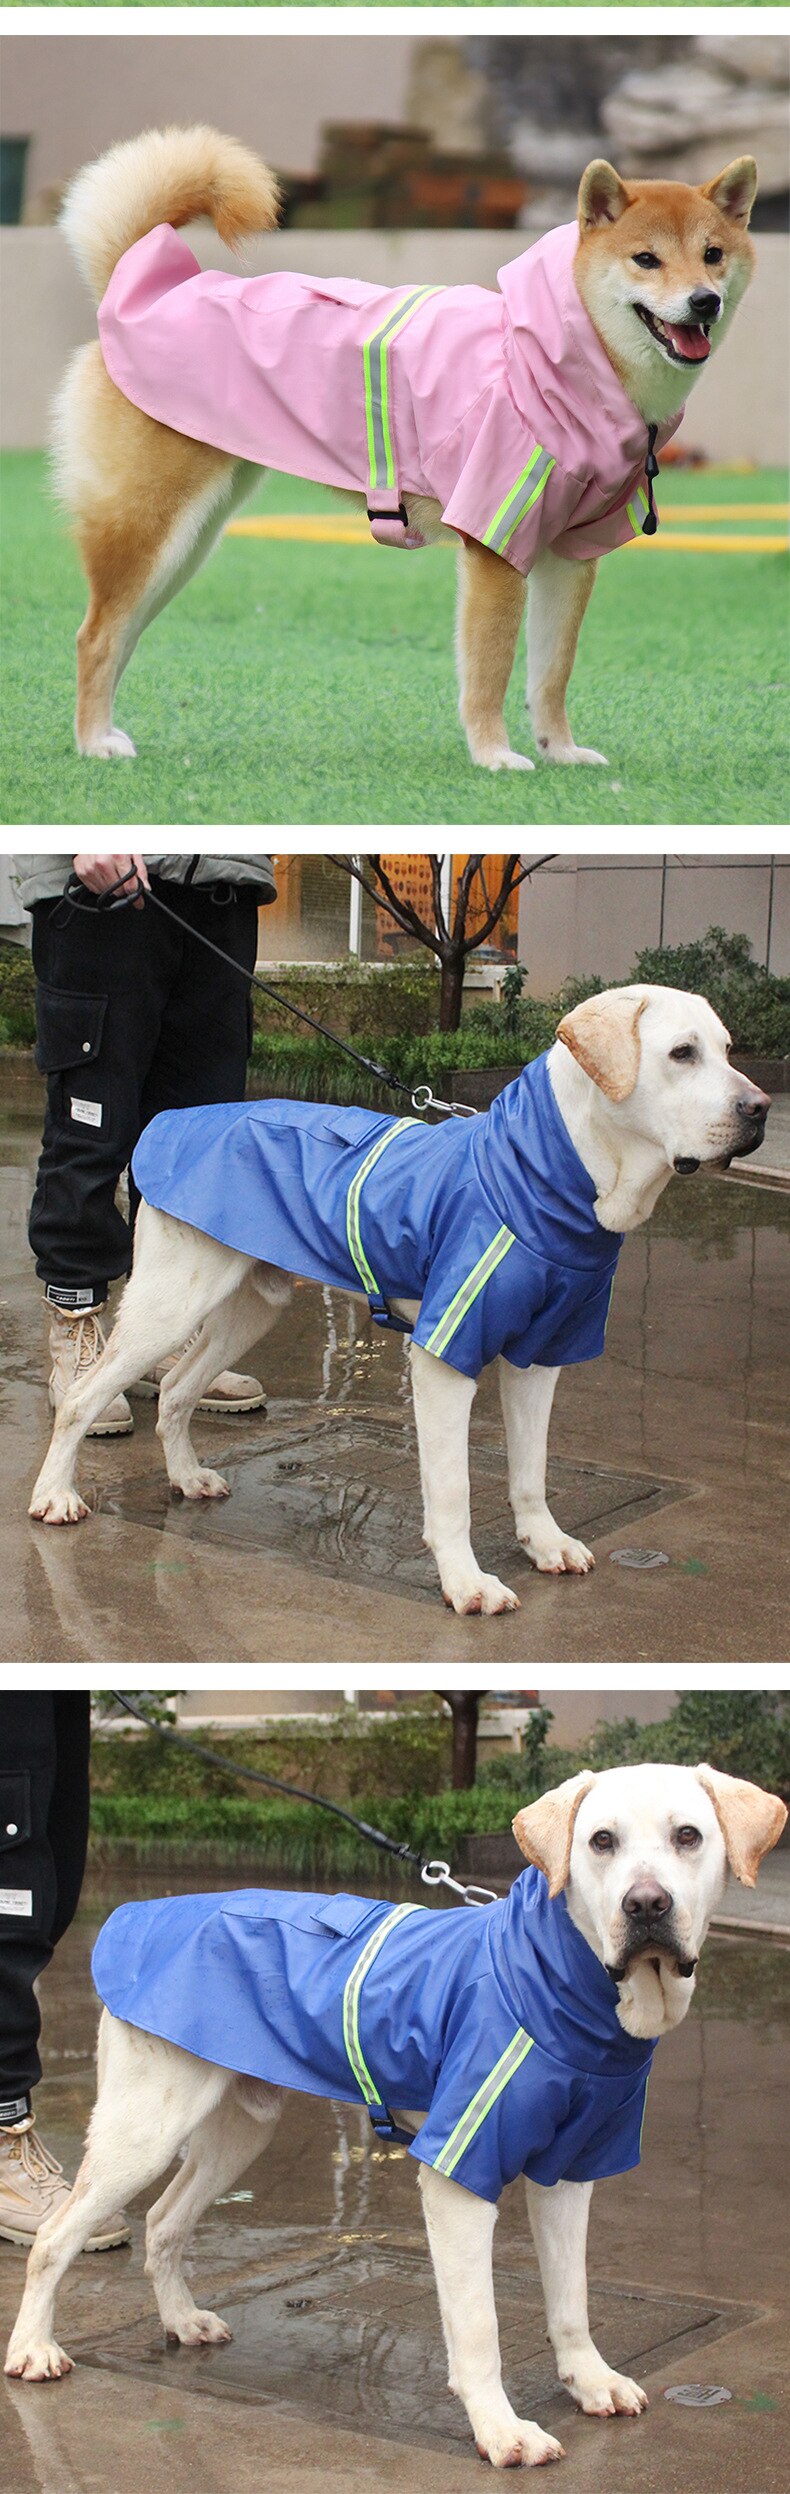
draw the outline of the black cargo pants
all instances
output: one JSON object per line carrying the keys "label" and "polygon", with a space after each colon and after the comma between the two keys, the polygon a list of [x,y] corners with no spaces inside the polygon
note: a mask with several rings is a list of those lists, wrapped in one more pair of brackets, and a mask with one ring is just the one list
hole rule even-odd
{"label": "black cargo pants", "polygon": [[[47,1079],[47,1104],[41,1155],[29,1223],[29,1240],[49,1299],[68,1309],[102,1304],[110,1281],[129,1272],[132,1253],[131,1227],[115,1201],[118,1180],[146,1123],[161,1110],[243,1098],[251,1033],[249,977],[257,952],[257,903],[253,892],[224,885],[194,888],[152,878],[152,886],[179,917],[175,926],[150,904],[110,911],[90,904],[74,912],[60,900],[38,902],[33,909],[32,954],[37,983],[37,1063]],[[203,932],[241,967],[225,967],[191,937],[193,926]],[[138,1198],[131,1188],[132,1220]]]}
{"label": "black cargo pants", "polygon": [[87,1849],[89,1798],[90,1700],[86,1692],[0,1692],[0,2123],[20,2119],[27,2108],[26,2098],[41,2075],[39,2052],[40,2014],[34,1984],[73,1917],[79,1900]]}

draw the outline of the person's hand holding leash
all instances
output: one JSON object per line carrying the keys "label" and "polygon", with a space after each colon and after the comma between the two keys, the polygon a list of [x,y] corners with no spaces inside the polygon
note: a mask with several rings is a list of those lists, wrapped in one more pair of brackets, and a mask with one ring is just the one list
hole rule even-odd
{"label": "person's hand holding leash", "polygon": [[[136,875],[145,888],[149,889],[149,879],[143,854],[103,855],[80,853],[73,858],[74,871],[89,891],[100,897],[112,890],[121,880],[130,880]],[[145,904],[138,896],[132,905],[139,910]]]}

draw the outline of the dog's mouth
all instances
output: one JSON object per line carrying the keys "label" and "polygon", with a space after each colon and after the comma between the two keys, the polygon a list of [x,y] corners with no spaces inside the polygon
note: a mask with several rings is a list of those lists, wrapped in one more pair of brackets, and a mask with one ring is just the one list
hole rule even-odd
{"label": "dog's mouth", "polygon": [[607,1971],[618,1986],[626,1981],[640,1963],[648,1964],[660,1979],[662,1969],[685,1980],[692,1978],[696,1968],[697,1959],[683,1955],[679,1949],[666,1942],[658,1943],[655,1938],[645,1938],[624,1951],[618,1963],[607,1967]]}
{"label": "dog's mouth", "polygon": [[657,344],[675,364],[689,366],[698,365],[706,360],[710,352],[710,323],[694,322],[683,324],[665,321],[645,305],[636,303],[633,308]]}

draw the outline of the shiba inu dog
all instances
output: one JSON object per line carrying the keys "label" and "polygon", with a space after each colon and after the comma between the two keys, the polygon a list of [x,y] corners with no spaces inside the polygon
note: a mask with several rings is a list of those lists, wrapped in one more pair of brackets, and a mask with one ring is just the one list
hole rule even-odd
{"label": "shiba inu dog", "polygon": [[599,555],[657,527],[653,490],[659,452],[679,423],[688,391],[727,329],[751,275],[754,252],[747,229],[757,181],[754,160],[742,157],[700,188],[672,182],[625,182],[606,161],[590,163],[581,179],[577,216],[499,270],[498,286],[391,288],[274,273],[251,279],[202,270],[174,229],[206,215],[228,246],[277,224],[277,183],[250,151],[206,128],[153,132],[118,146],[78,176],[64,206],[63,227],[98,302],[101,344],[79,350],[66,378],[55,417],[55,466],[60,496],[73,513],[91,598],[78,638],[77,745],[90,757],[131,757],[135,748],[111,716],[115,688],[143,629],[197,569],[266,465],[365,497],[373,535],[386,544],[419,549],[450,528],[459,542],[459,705],[472,761],[489,769],[534,767],[510,746],[503,713],[529,577],[527,697],[538,751],[548,761],[601,763],[606,757],[574,742],[564,702]]}

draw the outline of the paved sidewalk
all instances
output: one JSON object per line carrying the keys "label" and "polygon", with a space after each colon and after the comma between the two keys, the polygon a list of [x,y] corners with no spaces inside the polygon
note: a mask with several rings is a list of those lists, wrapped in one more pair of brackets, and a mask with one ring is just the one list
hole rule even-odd
{"label": "paved sidewalk", "polygon": [[713,1917],[711,1930],[752,1927],[759,1931],[786,1934],[790,1939],[790,1846],[784,1846],[772,1854],[762,1865],[757,1888],[752,1891],[730,1878],[720,1913]]}

